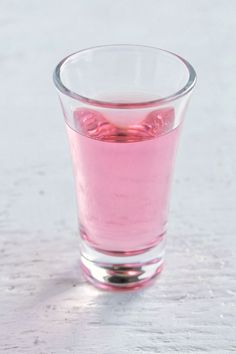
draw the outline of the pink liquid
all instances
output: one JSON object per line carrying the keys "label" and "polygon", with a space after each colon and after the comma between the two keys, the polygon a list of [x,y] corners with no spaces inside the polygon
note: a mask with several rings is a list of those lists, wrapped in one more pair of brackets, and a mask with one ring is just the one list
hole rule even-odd
{"label": "pink liquid", "polygon": [[[138,252],[153,246],[159,242],[166,230],[169,194],[173,164],[179,131],[179,127],[173,129],[174,119],[174,109],[168,108],[154,111],[143,117],[134,125],[119,126],[113,124],[114,120],[111,115],[109,121],[101,113],[91,110],[79,108],[74,113],[74,130],[67,126],[72,155],[76,184],[80,229],[82,238],[91,246],[102,251],[127,252]],[[128,111],[128,122],[132,122],[132,110]]]}

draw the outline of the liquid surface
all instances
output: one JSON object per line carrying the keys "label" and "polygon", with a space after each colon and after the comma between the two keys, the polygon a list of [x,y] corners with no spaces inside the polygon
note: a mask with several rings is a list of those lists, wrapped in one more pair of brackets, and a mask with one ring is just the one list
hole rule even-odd
{"label": "liquid surface", "polygon": [[[169,193],[174,158],[179,131],[179,127],[173,129],[174,119],[174,110],[170,108],[155,110],[144,116],[139,118],[137,124],[112,124],[118,119],[117,115],[108,117],[94,110],[80,108],[74,111],[74,130],[67,126],[75,175],[81,236],[92,246],[105,252],[137,252],[155,245],[166,230]],[[126,110],[128,122],[136,121],[131,110]],[[122,118],[124,122],[124,112]]]}

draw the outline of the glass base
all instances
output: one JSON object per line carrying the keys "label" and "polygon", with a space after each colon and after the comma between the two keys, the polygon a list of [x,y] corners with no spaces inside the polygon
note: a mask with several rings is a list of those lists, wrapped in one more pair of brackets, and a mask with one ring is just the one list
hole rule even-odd
{"label": "glass base", "polygon": [[134,255],[120,252],[114,252],[104,253],[95,249],[90,247],[85,241],[81,241],[81,263],[83,272],[87,280],[97,287],[100,288],[110,290],[134,290],[150,284],[154,279],[155,277],[159,275],[163,267],[163,262],[165,246],[165,241],[163,238],[157,245],[142,252],[136,253]]}

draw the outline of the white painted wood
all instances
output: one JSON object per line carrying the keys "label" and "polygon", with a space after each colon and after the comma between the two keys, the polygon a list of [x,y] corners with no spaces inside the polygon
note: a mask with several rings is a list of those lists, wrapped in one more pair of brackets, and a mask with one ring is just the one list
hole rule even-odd
{"label": "white painted wood", "polygon": [[[222,354],[236,352],[236,283],[235,279],[236,213],[236,146],[235,142],[236,134],[236,48],[235,1],[205,0],[156,1],[129,0],[111,1],[107,0],[33,1],[2,0],[0,15],[0,102],[1,121],[0,138],[0,310],[0,353],[21,354],[77,354],[202,353]],[[52,70],[59,59],[75,50],[97,44],[126,42],[150,44],[176,51],[190,60],[198,71],[199,81],[189,109],[179,151],[172,198],[166,267],[160,279],[151,287],[139,292],[113,294],[97,290],[82,280],[78,268],[78,242],[76,234],[76,213],[69,153],[60,109],[51,80]]]}

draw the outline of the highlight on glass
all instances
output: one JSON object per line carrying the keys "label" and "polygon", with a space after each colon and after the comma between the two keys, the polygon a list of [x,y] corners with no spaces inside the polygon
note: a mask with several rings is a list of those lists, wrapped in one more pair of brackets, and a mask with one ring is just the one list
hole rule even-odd
{"label": "highlight on glass", "polygon": [[132,45],[110,45],[85,49],[70,55],[59,63],[54,72],[54,82],[57,88],[65,120],[73,164],[78,210],[78,220],[80,240],[81,264],[85,277],[96,286],[107,289],[120,290],[139,288],[147,284],[161,272],[163,266],[171,184],[177,145],[187,105],[196,81],[196,75],[194,69],[186,60],[175,54],[161,49],[146,46]]}

